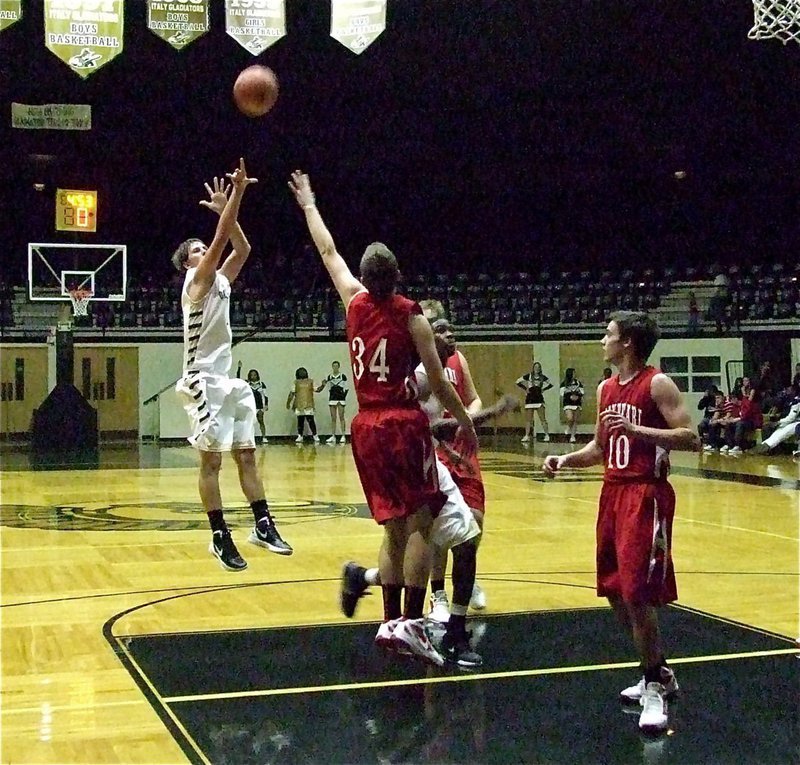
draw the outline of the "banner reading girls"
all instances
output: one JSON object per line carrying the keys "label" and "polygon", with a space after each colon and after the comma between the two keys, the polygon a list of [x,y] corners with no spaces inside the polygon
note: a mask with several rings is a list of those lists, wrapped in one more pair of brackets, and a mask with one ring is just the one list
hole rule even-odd
{"label": "banner reading girls", "polygon": [[285,10],[285,0],[226,0],[226,32],[253,55],[258,55],[286,35]]}

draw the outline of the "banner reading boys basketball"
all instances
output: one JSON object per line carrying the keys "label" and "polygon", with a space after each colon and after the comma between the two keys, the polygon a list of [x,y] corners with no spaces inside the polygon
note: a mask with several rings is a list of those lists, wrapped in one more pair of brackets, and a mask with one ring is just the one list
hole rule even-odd
{"label": "banner reading boys basketball", "polygon": [[46,47],[84,79],[95,72],[122,52],[124,23],[123,0],[44,0],[44,20]]}
{"label": "banner reading boys basketball", "polygon": [[6,29],[22,17],[21,0],[0,0],[0,31]]}
{"label": "banner reading boys basketball", "polygon": [[285,14],[285,0],[226,0],[226,30],[228,34],[253,55],[258,55],[286,35]]}
{"label": "banner reading boys basketball", "polygon": [[158,36],[165,40],[173,47],[179,50],[205,34],[209,28],[209,0],[184,0],[180,2],[167,2],[163,0],[148,0],[147,8],[148,12],[147,21],[148,28]]}
{"label": "banner reading boys basketball", "polygon": [[357,54],[362,53],[384,31],[386,24],[386,0],[332,0],[331,27],[331,36]]}

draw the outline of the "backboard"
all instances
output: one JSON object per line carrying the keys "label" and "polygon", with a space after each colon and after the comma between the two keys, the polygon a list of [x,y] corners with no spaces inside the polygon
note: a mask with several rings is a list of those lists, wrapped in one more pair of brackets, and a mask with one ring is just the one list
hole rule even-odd
{"label": "backboard", "polygon": [[125,300],[127,291],[127,254],[125,245],[100,244],[28,243],[28,293],[30,301],[59,301],[70,302],[70,290],[80,289],[92,291],[91,301],[117,302]]}

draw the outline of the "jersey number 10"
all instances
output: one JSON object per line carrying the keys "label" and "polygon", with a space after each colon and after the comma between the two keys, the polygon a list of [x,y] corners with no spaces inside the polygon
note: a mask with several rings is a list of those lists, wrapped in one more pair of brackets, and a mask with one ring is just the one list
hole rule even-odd
{"label": "jersey number 10", "polygon": [[608,466],[609,469],[624,469],[628,467],[630,456],[630,441],[626,434],[611,435],[609,439]]}

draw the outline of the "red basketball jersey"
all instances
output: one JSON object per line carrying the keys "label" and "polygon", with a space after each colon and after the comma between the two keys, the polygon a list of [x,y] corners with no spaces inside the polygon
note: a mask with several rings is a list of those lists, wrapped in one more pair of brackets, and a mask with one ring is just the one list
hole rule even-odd
{"label": "red basketball jersey", "polygon": [[444,369],[446,378],[454,387],[458,396],[462,403],[466,404],[466,395],[463,368],[462,361],[463,357],[460,351],[457,351],[448,358]]}
{"label": "red basketball jersey", "polygon": [[384,301],[377,301],[365,290],[355,295],[348,306],[346,324],[355,391],[360,409],[418,407],[414,371],[420,361],[408,327],[410,315],[422,315],[421,307],[415,302],[399,295],[395,295]]}
{"label": "red basketball jersey", "polygon": [[[666,478],[669,470],[668,450],[638,439],[633,435],[625,433],[601,433],[605,466],[604,480],[609,482],[638,480],[647,482]],[[599,412],[614,411],[626,417],[634,424],[661,429],[669,428],[652,397],[650,391],[652,378],[661,371],[651,366],[646,366],[635,377],[624,384],[620,383],[618,374],[605,381],[601,389]]]}

